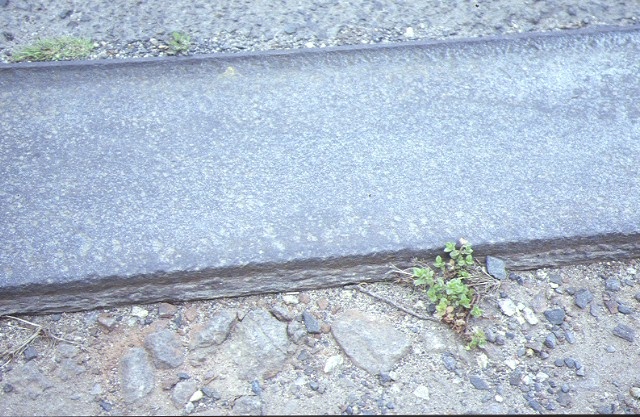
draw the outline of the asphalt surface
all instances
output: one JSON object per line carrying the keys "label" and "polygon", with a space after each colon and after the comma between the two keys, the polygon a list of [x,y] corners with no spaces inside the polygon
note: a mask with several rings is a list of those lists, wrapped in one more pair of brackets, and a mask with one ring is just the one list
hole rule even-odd
{"label": "asphalt surface", "polygon": [[526,251],[552,241],[554,248],[607,240],[633,245],[638,241],[640,189],[638,127],[638,28],[380,47],[218,56],[175,59],[2,66],[0,70],[1,142],[0,313],[73,310],[136,301],[203,298],[337,284],[377,278],[361,274],[381,272],[391,259],[399,262],[441,249],[443,242],[463,236],[488,253]]}

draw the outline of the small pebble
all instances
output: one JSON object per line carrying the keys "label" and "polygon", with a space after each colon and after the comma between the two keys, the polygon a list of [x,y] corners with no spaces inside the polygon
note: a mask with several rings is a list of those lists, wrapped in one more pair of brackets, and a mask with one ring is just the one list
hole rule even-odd
{"label": "small pebble", "polygon": [[558,309],[553,309],[545,311],[544,314],[547,319],[550,323],[560,325],[564,320],[566,315],[564,309],[560,308],[556,308]]}
{"label": "small pebble", "polygon": [[633,311],[633,310],[626,306],[622,304],[619,304],[618,307],[618,311],[619,313],[627,315],[632,313]]}
{"label": "small pebble", "polygon": [[504,337],[502,335],[498,335],[495,339],[495,344],[499,346],[501,346],[505,345],[506,341]]}
{"label": "small pebble", "polygon": [[637,293],[634,297],[639,303],[640,301],[640,293]]}
{"label": "small pebble", "polygon": [[573,344],[576,342],[575,335],[572,331],[565,331],[565,336],[568,343]]}
{"label": "small pebble", "polygon": [[585,376],[585,368],[583,367],[579,369],[577,369],[576,374],[576,375],[581,377]]}
{"label": "small pebble", "polygon": [[565,365],[565,361],[562,359],[556,359],[554,362],[555,366],[559,367],[563,367]]}
{"label": "small pebble", "polygon": [[511,340],[515,338],[515,333],[511,332],[506,332],[505,336],[509,339]]}
{"label": "small pebble", "polygon": [[386,406],[387,408],[392,410],[395,409],[395,404],[392,402],[390,402],[386,404]]}
{"label": "small pebble", "polygon": [[7,383],[3,386],[3,392],[5,393],[9,393],[13,391],[14,389],[14,388],[11,384]]}
{"label": "small pebble", "polygon": [[557,344],[557,340],[555,334],[551,333],[546,337],[544,344],[546,344],[544,345],[551,349],[555,348]]}
{"label": "small pebble", "polygon": [[619,280],[612,278],[610,278],[605,281],[605,289],[609,291],[619,291],[621,288],[621,284]]}
{"label": "small pebble", "polygon": [[113,406],[113,405],[106,401],[102,400],[99,403],[100,406],[104,411],[109,412],[112,410]]}
{"label": "small pebble", "polygon": [[614,346],[610,345],[606,347],[607,352],[612,353],[614,353],[616,350]]}
{"label": "small pebble", "polygon": [[574,368],[576,364],[574,359],[570,358],[565,358],[564,361],[567,367],[572,368]]}
{"label": "small pebble", "polygon": [[23,352],[24,357],[27,362],[31,360],[36,358],[38,355],[37,351],[33,346],[29,345]]}
{"label": "small pebble", "polygon": [[262,393],[262,389],[259,383],[259,381],[255,380],[254,380],[251,385],[252,392],[257,395],[259,395]]}
{"label": "small pebble", "polygon": [[180,380],[186,380],[190,379],[190,375],[186,373],[182,372],[181,372],[177,374],[177,375]]}
{"label": "small pebble", "polygon": [[523,285],[524,283],[524,278],[517,274],[512,272],[512,273],[509,274],[509,279],[510,279],[517,282],[519,285]]}
{"label": "small pebble", "polygon": [[319,383],[316,381],[311,381],[309,384],[309,386],[313,391],[317,391],[319,388]]}
{"label": "small pebble", "polygon": [[543,412],[544,410],[543,408],[538,401],[534,400],[530,400],[529,402],[528,400],[528,405],[533,409],[538,412]]}
{"label": "small pebble", "polygon": [[630,394],[633,398],[638,399],[640,399],[640,388],[638,387],[632,387],[630,390]]}
{"label": "small pebble", "polygon": [[563,384],[561,388],[561,391],[565,393],[568,393],[570,389],[569,385],[567,384]]}

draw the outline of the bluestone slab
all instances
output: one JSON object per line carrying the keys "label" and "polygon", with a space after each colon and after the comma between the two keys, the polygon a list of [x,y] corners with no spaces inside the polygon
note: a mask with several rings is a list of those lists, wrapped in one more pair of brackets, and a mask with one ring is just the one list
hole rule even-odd
{"label": "bluestone slab", "polygon": [[149,60],[0,65],[0,313],[77,310],[121,303],[207,298],[335,285],[384,277],[389,262],[406,266],[414,256],[431,256],[447,242],[463,236],[475,245],[477,255],[492,254],[506,260],[508,268],[544,266],[559,258],[575,261],[638,255],[640,219],[640,30],[635,28],[462,41],[404,44],[393,46]]}

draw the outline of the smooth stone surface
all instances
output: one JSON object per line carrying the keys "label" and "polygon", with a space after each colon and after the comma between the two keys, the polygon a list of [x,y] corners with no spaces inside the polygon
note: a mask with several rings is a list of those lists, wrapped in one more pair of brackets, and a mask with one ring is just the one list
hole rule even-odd
{"label": "smooth stone surface", "polygon": [[132,403],[144,397],[153,390],[155,383],[155,379],[154,370],[148,355],[143,348],[131,348],[122,359],[120,364],[121,390],[123,397],[126,403]]}
{"label": "smooth stone surface", "polygon": [[[629,256],[639,252],[640,196],[636,162],[640,159],[637,60],[640,49],[640,32],[629,30],[575,32],[389,46],[158,60],[0,65],[0,100],[3,118],[0,128],[0,314],[87,309],[124,302],[180,301],[335,285],[383,276],[391,259],[396,264],[436,253],[448,238],[463,236],[473,243],[477,256],[498,254],[513,268]],[[440,186],[463,176],[456,186]]]}
{"label": "smooth stone surface", "polygon": [[411,344],[409,339],[401,332],[387,322],[356,310],[347,310],[333,322],[331,330],[333,335],[337,342],[354,364],[374,375],[391,370],[397,361],[409,352]]}

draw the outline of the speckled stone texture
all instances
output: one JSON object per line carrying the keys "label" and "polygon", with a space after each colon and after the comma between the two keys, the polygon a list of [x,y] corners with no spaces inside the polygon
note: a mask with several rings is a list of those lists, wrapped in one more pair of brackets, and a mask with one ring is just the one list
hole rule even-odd
{"label": "speckled stone texture", "polygon": [[389,261],[397,262],[442,248],[444,242],[463,236],[479,248],[530,249],[532,243],[554,242],[558,251],[587,240],[597,246],[600,236],[619,236],[623,244],[636,244],[640,222],[640,157],[637,61],[640,37],[638,28],[613,31],[519,36],[511,38],[364,48],[125,62],[0,65],[0,255],[0,313],[73,310],[134,301],[205,298],[332,285],[373,278],[362,273],[381,274]]}

